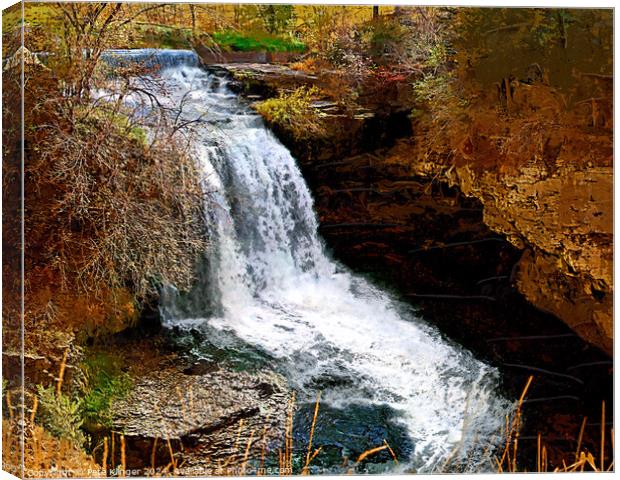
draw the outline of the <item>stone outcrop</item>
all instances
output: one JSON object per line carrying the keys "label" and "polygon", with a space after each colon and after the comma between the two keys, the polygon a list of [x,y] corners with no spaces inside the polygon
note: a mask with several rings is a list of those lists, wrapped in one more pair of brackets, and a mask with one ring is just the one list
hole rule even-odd
{"label": "stone outcrop", "polygon": [[325,136],[301,142],[288,131],[275,124],[270,126],[296,158],[317,162],[326,162],[365,153],[393,143],[396,138],[411,135],[411,124],[408,117],[413,105],[409,79],[403,78],[395,82],[383,81],[367,82],[354,104],[328,92],[335,90],[350,91],[341,72],[325,70],[316,73],[293,69],[286,65],[254,63],[212,63],[205,66],[211,71],[228,78],[228,87],[246,98],[250,104],[294,90],[300,87],[318,87],[319,93],[312,106],[317,110],[323,124],[327,126]]}
{"label": "stone outcrop", "polygon": [[611,354],[613,345],[613,167],[600,167],[578,170],[568,167],[560,169],[550,176],[544,166],[529,165],[512,174],[498,175],[492,172],[476,173],[467,167],[456,167],[447,176],[452,184],[458,186],[464,194],[478,198],[484,207],[484,221],[492,230],[505,235],[516,246],[525,250],[517,267],[516,286],[532,304],[559,317],[583,338]]}
{"label": "stone outcrop", "polygon": [[401,150],[392,152],[414,170],[435,176],[459,188],[464,195],[478,199],[484,208],[483,222],[524,252],[515,272],[515,285],[533,305],[558,317],[583,338],[611,354],[613,347],[613,164],[612,123],[602,112],[611,105],[610,84],[606,83],[595,93],[601,97],[567,107],[560,92],[546,84],[520,85],[506,105],[495,103],[492,97],[484,97],[470,105],[461,117],[449,116],[445,131],[436,133],[437,123],[428,115],[418,123],[416,139]]}
{"label": "stone outcrop", "polygon": [[230,75],[232,82],[230,87],[248,95],[270,97],[282,91],[291,90],[304,86],[313,86],[319,84],[319,76],[298,70],[294,70],[284,65],[253,62],[225,63],[217,62],[210,62],[206,64],[206,68],[215,72],[220,72]]}
{"label": "stone outcrop", "polygon": [[436,179],[459,189],[465,196],[477,199],[483,208],[483,222],[492,230],[506,237],[515,247],[523,252],[514,272],[514,282],[519,291],[535,306],[558,317],[583,338],[611,354],[613,345],[613,169],[606,157],[600,158],[597,166],[565,161],[552,170],[545,162],[535,160],[509,168],[480,168],[472,162],[449,165],[422,159],[412,142],[404,142],[389,153],[387,161],[411,166],[411,173],[423,177]]}
{"label": "stone outcrop", "polygon": [[128,396],[114,404],[114,431],[123,433],[126,444],[126,467],[146,473],[151,469],[162,472],[186,469],[184,474],[205,475],[219,463],[238,468],[242,460],[259,456],[263,447],[269,450],[278,446],[284,437],[287,405],[291,396],[283,378],[272,372],[237,372],[211,364],[198,364],[191,367],[169,367],[148,373],[134,380],[134,385]]}

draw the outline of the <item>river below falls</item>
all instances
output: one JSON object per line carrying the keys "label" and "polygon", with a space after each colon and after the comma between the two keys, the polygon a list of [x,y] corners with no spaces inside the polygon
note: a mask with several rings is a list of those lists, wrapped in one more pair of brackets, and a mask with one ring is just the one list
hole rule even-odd
{"label": "river below falls", "polygon": [[[241,369],[271,368],[283,374],[298,397],[294,426],[294,444],[300,460],[305,455],[316,396],[321,392],[321,405],[312,444],[324,446],[312,467],[319,472],[340,472],[344,456],[354,458],[365,450],[388,442],[399,460],[397,464],[385,450],[369,464],[367,472],[494,471],[493,458],[502,442],[506,417],[514,409],[514,399],[505,398],[500,391],[500,372],[442,335],[409,304],[360,275],[356,275],[328,255],[318,233],[313,200],[294,158],[266,127],[260,117],[227,88],[226,80],[199,68],[194,53],[178,51],[110,52],[108,61],[141,60],[161,67],[157,75],[165,93],[158,98],[190,126],[186,130],[196,161],[203,173],[207,224],[211,244],[199,268],[199,280],[191,292],[182,296],[170,285],[162,294],[161,312],[165,325],[178,342],[190,344],[194,357],[220,361]],[[459,312],[454,311],[454,321],[459,322]]]}

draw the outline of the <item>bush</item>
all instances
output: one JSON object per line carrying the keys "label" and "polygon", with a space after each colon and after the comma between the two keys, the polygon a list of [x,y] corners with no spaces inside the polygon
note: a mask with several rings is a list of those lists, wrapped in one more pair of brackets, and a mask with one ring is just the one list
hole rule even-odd
{"label": "bush", "polygon": [[[40,61],[30,61],[37,56],[26,54],[25,115],[25,239],[25,297],[26,349],[46,355],[70,343],[75,334],[92,336],[120,331],[135,322],[141,305],[155,298],[160,284],[171,283],[184,290],[192,283],[196,259],[205,251],[204,196],[200,185],[201,175],[187,147],[187,139],[157,105],[156,94],[133,109],[123,99],[138,93],[147,71],[135,66],[115,69],[115,79],[98,61],[103,50],[119,41],[129,14],[120,4],[55,4],[49,8],[63,20],[66,29],[60,37],[55,32],[29,31],[27,49],[36,46],[49,53]],[[9,215],[3,216],[3,242],[16,252],[20,252],[20,157],[19,106],[21,73],[14,56],[3,72],[3,103],[11,108],[3,109],[3,201]],[[11,254],[2,262],[9,292],[2,314],[18,320],[20,293],[18,282],[19,255]],[[106,97],[96,98],[99,92],[108,92]],[[82,34],[84,28],[90,29],[88,35]],[[66,19],[77,18],[75,25]]]}
{"label": "bush", "polygon": [[83,445],[86,439],[81,429],[82,423],[82,418],[80,414],[80,402],[60,392],[56,392],[55,386],[45,387],[38,385],[39,408],[38,412],[43,425],[47,431],[57,438],[62,439],[69,440],[77,446]]}
{"label": "bush", "polygon": [[[195,261],[206,250],[206,236],[203,213],[204,199],[197,166],[173,126],[161,123],[157,118],[136,117],[119,102],[103,102],[63,97],[50,71],[33,65],[32,78],[26,88],[26,209],[26,300],[29,306],[26,318],[29,337],[51,331],[71,330],[92,336],[121,330],[135,321],[141,303],[154,297],[160,284],[171,283],[182,289],[188,288],[193,280]],[[126,79],[125,88],[119,95],[129,95],[131,79]],[[53,322],[55,326],[49,329],[40,328]]]}
{"label": "bush", "polygon": [[371,23],[370,28],[369,53],[374,57],[380,57],[386,54],[393,54],[398,52],[405,36],[407,32],[398,22],[391,19],[381,18]]}
{"label": "bush", "polygon": [[276,98],[269,99],[259,103],[255,107],[258,112],[270,123],[278,126],[289,132],[297,139],[303,139],[313,137],[320,137],[326,135],[326,130],[321,118],[317,109],[312,106],[312,102],[315,96],[319,93],[319,89],[315,86],[310,88],[302,86],[290,93],[282,93]]}

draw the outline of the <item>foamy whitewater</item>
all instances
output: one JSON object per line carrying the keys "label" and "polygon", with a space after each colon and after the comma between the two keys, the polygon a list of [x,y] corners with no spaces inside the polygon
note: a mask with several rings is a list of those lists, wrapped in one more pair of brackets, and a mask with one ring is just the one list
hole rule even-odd
{"label": "foamy whitewater", "polygon": [[403,426],[413,445],[410,459],[402,459],[397,469],[427,472],[443,470],[448,461],[466,465],[465,470],[492,470],[488,458],[498,440],[511,404],[496,392],[499,375],[495,369],[475,359],[470,352],[447,341],[402,302],[328,258],[318,233],[312,198],[294,158],[250,108],[242,104],[223,79],[198,68],[193,52],[140,51],[131,54],[150,58],[163,67],[160,73],[170,97],[163,100],[173,107],[183,104],[182,119],[197,120],[191,127],[193,147],[203,174],[211,242],[207,275],[202,280],[204,297],[208,296],[213,307],[203,318],[176,305],[175,295],[169,294],[162,309],[166,325],[185,329],[207,327],[235,337],[274,357],[298,395],[312,402],[316,396],[316,379],[335,378],[340,380],[322,391],[322,404],[346,410],[350,405],[390,406],[395,413],[393,421]]}

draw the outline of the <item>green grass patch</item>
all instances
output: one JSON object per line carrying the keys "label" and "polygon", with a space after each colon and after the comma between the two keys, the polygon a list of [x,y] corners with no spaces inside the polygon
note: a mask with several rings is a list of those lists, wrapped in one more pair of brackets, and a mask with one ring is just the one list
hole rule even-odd
{"label": "green grass patch", "polygon": [[112,420],[111,409],[113,402],[125,396],[129,391],[132,385],[131,379],[128,373],[122,371],[120,359],[104,353],[96,353],[86,357],[81,366],[85,379],[83,390],[83,396],[80,402],[80,411],[86,430],[94,431],[112,427]]}
{"label": "green grass patch", "polygon": [[291,37],[286,37],[274,36],[266,34],[247,34],[230,30],[213,33],[213,41],[224,50],[233,51],[240,51],[244,52],[255,51],[282,52],[302,52],[306,50],[306,45],[301,41]]}
{"label": "green grass patch", "polygon": [[[280,52],[302,52],[306,51],[306,45],[301,41],[289,36],[277,36],[262,32],[254,33],[241,32],[230,30],[216,32],[211,35],[213,43],[223,50],[228,51],[250,52],[257,51]],[[191,29],[171,26],[140,24],[135,26],[131,46],[136,47],[155,48],[190,49]]]}
{"label": "green grass patch", "polygon": [[112,428],[112,408],[113,402],[125,396],[129,391],[132,385],[130,375],[121,370],[121,359],[106,353],[97,352],[86,356],[80,366],[81,376],[77,388],[70,392],[58,392],[54,385],[46,387],[38,386],[38,394],[39,404],[38,417],[42,425],[55,437],[69,440],[78,446],[83,445],[88,438],[87,432],[91,433]]}

